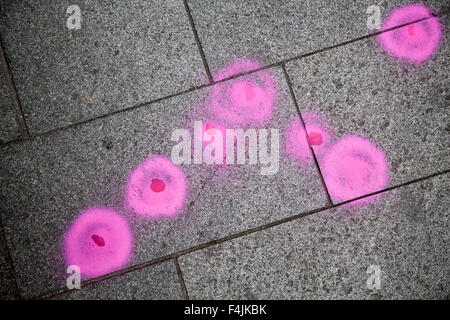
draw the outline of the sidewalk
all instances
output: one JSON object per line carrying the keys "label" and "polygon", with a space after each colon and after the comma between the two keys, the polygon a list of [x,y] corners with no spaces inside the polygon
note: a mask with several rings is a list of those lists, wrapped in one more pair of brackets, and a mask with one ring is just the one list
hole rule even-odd
{"label": "sidewalk", "polygon": [[[449,10],[441,0],[423,1],[438,17],[443,29],[438,48],[429,60],[419,65],[397,61],[387,54],[367,27],[367,8],[374,3],[367,0],[349,1],[212,1],[189,0],[121,1],[100,5],[98,1],[82,0],[77,2],[44,0],[37,3],[26,1],[0,1],[0,31],[2,51],[0,62],[0,187],[0,298],[5,299],[51,298],[56,299],[449,299],[450,121],[450,50],[448,38]],[[274,111],[261,128],[277,128],[280,133],[279,169],[275,175],[260,175],[261,164],[227,165],[181,164],[187,180],[186,204],[176,217],[156,220],[137,216],[125,204],[126,185],[132,170],[153,154],[171,157],[174,129],[191,128],[194,121],[211,122],[208,106],[215,92],[244,83],[264,83],[266,77],[274,81]],[[307,161],[293,161],[289,154],[287,124],[294,119],[310,124],[310,115],[318,115],[328,129],[331,147],[349,136],[360,136],[376,145],[386,159],[389,176],[384,185],[358,197],[345,197],[328,182],[329,153],[313,147],[314,155],[308,150]],[[82,290],[68,290],[62,240],[70,224],[86,209],[98,206],[110,208],[126,217],[134,238],[130,261],[116,272],[83,282]],[[76,4],[81,8],[81,29],[67,30],[67,7]],[[381,288],[367,288],[368,270],[374,266],[381,270]],[[379,4],[383,20],[394,9],[411,2],[398,0]],[[226,68],[245,60],[260,65],[222,76]]]}

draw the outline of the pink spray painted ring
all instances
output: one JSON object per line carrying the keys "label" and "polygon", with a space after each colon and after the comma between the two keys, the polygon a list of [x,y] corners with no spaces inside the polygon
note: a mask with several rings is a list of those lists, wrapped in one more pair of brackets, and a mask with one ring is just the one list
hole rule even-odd
{"label": "pink spray painted ring", "polygon": [[126,201],[131,210],[137,214],[158,219],[163,216],[168,217],[174,217],[182,208],[185,201],[187,189],[186,177],[182,169],[177,166],[169,159],[163,156],[152,156],[139,165],[131,174],[126,189]]}
{"label": "pink spray painted ring", "polygon": [[[382,151],[378,149],[376,145],[361,136],[352,136],[345,137],[335,144],[325,155],[321,166],[325,183],[333,200],[344,201],[359,197],[377,191],[384,189],[389,184],[389,170],[385,156]],[[366,201],[370,201],[374,198],[369,197],[361,200]]]}
{"label": "pink spray painted ring", "polygon": [[412,4],[394,10],[384,22],[381,30],[385,30],[417,20],[424,18],[430,18],[425,20],[386,32],[379,34],[377,39],[384,49],[390,54],[395,57],[417,63],[421,63],[429,59],[437,48],[441,37],[441,26],[437,17],[432,17],[431,10],[421,4]]}
{"label": "pink spray painted ring", "polygon": [[[246,126],[252,124],[260,125],[265,122],[271,119],[275,106],[275,82],[273,76],[266,70],[261,70],[244,79],[226,81],[213,86],[210,98],[207,103],[208,109],[211,114],[222,120],[234,125]],[[260,63],[247,59],[241,59],[219,72],[215,79],[217,81],[234,75],[243,72],[260,68]]]}
{"label": "pink spray painted ring", "polygon": [[114,211],[106,208],[90,208],[82,213],[72,224],[65,236],[64,243],[65,258],[67,265],[78,265],[83,278],[90,278],[100,276],[112,272],[121,268],[129,261],[132,245],[132,236],[129,225],[125,219]]}

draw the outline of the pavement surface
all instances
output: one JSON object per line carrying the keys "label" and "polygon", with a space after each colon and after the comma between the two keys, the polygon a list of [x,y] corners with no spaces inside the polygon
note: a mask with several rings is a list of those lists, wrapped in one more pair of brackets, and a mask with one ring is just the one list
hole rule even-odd
{"label": "pavement surface", "polygon": [[[121,1],[0,1],[0,299],[448,299],[450,294],[449,232],[450,200],[450,10],[446,0],[421,1],[433,14],[419,20],[412,13],[394,30],[372,30],[367,27],[368,6],[379,5],[381,23],[396,9],[416,3],[408,1],[329,1],[319,0],[247,1],[155,0]],[[230,164],[180,163],[186,179],[186,198],[175,216],[158,218],[137,214],[127,201],[129,175],[146,159],[159,154],[170,159],[178,140],[172,138],[176,129],[187,129],[195,143],[194,122],[218,124],[216,109],[232,108],[244,100],[258,105],[258,111],[226,119],[227,128],[258,129],[258,163]],[[71,225],[86,209],[94,207],[111,208],[126,220],[133,237],[129,259],[104,274],[82,278],[81,289],[67,288],[67,253],[63,242]],[[379,44],[378,33],[415,35],[430,31],[430,21],[439,21],[441,33],[434,52],[421,64],[395,58]],[[274,154],[279,144],[279,156],[275,173],[263,176],[262,169],[270,164],[261,162],[261,132],[268,129],[269,150]],[[69,28],[73,12],[67,9],[75,4],[80,10],[80,29]],[[322,133],[320,142],[305,139],[317,131]],[[352,182],[336,175],[337,169],[353,178]],[[299,131],[290,131],[291,123],[298,124]],[[367,173],[359,164],[370,163]],[[359,168],[370,176],[358,177]],[[182,196],[176,193],[170,203]],[[243,144],[250,149],[251,139]]]}

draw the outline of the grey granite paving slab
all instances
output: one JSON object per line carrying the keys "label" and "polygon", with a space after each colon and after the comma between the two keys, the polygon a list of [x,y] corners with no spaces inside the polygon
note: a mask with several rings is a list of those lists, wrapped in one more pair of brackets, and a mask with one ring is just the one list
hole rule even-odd
{"label": "grey granite paving slab", "polygon": [[[390,185],[395,185],[450,168],[450,118],[450,93],[448,85],[450,80],[448,31],[431,60],[419,65],[395,61],[381,49],[374,38],[337,48],[287,64],[287,71],[292,81],[296,97],[302,114],[312,110],[327,120],[330,128],[335,131],[336,141],[348,135],[360,135],[375,143],[385,155],[390,173]],[[318,156],[319,165],[323,168],[325,154]],[[448,26],[448,17],[443,23]]]}
{"label": "grey granite paving slab", "polygon": [[[72,220],[82,211],[93,206],[102,206],[114,209],[129,219],[135,238],[130,264],[142,263],[240,231],[325,205],[326,199],[317,172],[313,166],[301,169],[281,156],[279,173],[265,178],[260,174],[261,165],[244,165],[232,168],[222,168],[206,165],[182,165],[188,180],[188,194],[185,207],[180,215],[173,219],[156,220],[135,217],[123,203],[123,193],[130,171],[149,155],[158,154],[169,156],[175,143],[170,140],[173,130],[186,127],[196,120],[209,119],[204,109],[212,87],[167,99],[157,103],[89,122],[55,133],[43,135],[19,144],[14,144],[3,148],[0,157],[1,166],[0,211],[15,268],[20,293],[27,298],[65,287],[66,271],[61,250],[62,237]],[[276,111],[272,120],[265,125],[274,129],[297,114],[285,83],[282,70],[276,68],[269,71],[276,81]],[[247,76],[252,79],[256,74]]]}
{"label": "grey granite paving slab", "polygon": [[[188,0],[199,37],[213,76],[221,68],[231,59],[236,59],[242,57],[257,58],[267,65],[283,59],[289,58],[327,47],[374,32],[367,27],[367,7],[382,2],[380,6],[382,18],[386,17],[392,9],[411,3],[407,0],[386,1],[356,0],[335,1],[317,0],[298,0],[268,1],[261,0],[249,1],[234,0],[210,2],[199,0]],[[432,9],[437,5],[429,4]]]}
{"label": "grey granite paving slab", "polygon": [[[339,207],[312,215],[181,256],[179,261],[190,299],[445,299],[450,291],[449,246],[449,207],[450,175],[446,174],[418,183],[411,184],[387,193],[377,202],[365,207]],[[372,283],[376,267],[381,268],[379,289],[367,285]]]}
{"label": "grey granite paving slab", "polygon": [[[175,0],[133,1],[117,1],[105,3],[89,0],[74,2],[66,0],[58,2],[47,0],[36,3],[29,1],[2,1],[0,28],[7,58],[10,62],[12,73],[30,131],[34,134],[88,119],[93,117],[139,104],[183,90],[206,83],[207,79],[190,24],[182,1]],[[70,14],[65,12],[74,3],[81,9],[81,29],[69,30],[66,25]]]}
{"label": "grey granite paving slab", "polygon": [[5,67],[3,63],[2,59],[0,59],[0,144],[15,140],[22,137],[22,132],[17,118],[15,106],[11,96],[10,86],[9,85],[7,76],[4,70]]}
{"label": "grey granite paving slab", "polygon": [[184,298],[181,286],[173,260],[169,260],[155,265],[106,280],[82,288],[78,290],[74,289],[67,293],[53,297],[54,300],[149,300],[179,300]]}
{"label": "grey granite paving slab", "polygon": [[0,300],[9,300],[13,298],[11,283],[11,279],[10,268],[7,262],[7,261],[4,250],[2,245],[0,245]]}

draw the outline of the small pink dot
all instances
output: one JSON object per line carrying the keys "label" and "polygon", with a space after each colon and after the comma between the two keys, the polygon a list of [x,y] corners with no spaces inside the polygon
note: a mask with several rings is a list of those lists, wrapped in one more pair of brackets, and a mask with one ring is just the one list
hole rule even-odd
{"label": "small pink dot", "polygon": [[96,245],[101,247],[105,246],[105,242],[104,238],[95,234],[94,233],[91,237],[92,239]]}
{"label": "small pink dot", "polygon": [[323,139],[321,134],[317,132],[311,132],[307,137],[308,144],[311,146],[314,145],[320,145],[323,143]]}
{"label": "small pink dot", "polygon": [[255,96],[255,90],[253,86],[254,85],[248,84],[246,84],[245,88],[245,92],[247,100],[253,100],[253,99]]}
{"label": "small pink dot", "polygon": [[164,191],[165,187],[165,183],[162,180],[155,178],[153,180],[152,178],[151,187],[150,185],[151,190],[155,192],[156,193]]}
{"label": "small pink dot", "polygon": [[408,28],[408,33],[410,36],[414,36],[415,34],[414,29],[414,25],[410,25]]}
{"label": "small pink dot", "polygon": [[210,123],[207,123],[206,126],[206,130],[215,129],[215,128],[214,124]]}

